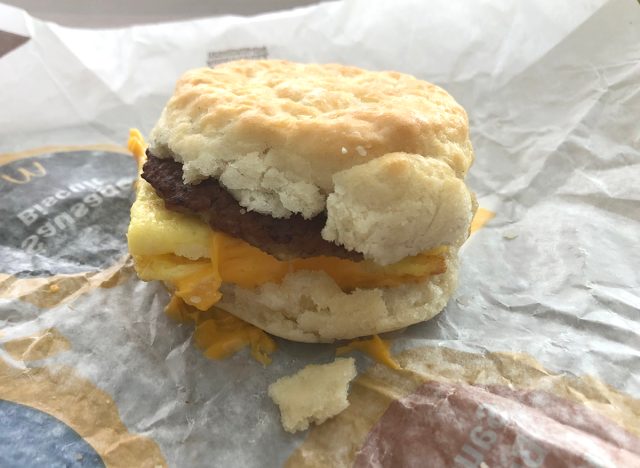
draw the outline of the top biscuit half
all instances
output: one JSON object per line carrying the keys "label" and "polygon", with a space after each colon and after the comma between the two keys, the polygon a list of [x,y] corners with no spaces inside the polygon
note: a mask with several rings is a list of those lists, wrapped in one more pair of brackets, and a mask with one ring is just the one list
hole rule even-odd
{"label": "top biscuit half", "polygon": [[218,179],[243,207],[278,218],[286,218],[297,212],[308,219],[326,211],[327,222],[322,234],[325,239],[364,254],[367,258],[384,265],[441,245],[459,246],[466,238],[475,203],[463,180],[473,160],[466,112],[446,91],[432,84],[398,72],[376,72],[334,64],[302,64],[276,60],[242,60],[189,71],[182,76],[151,134],[150,149],[159,158],[172,158],[183,164],[183,182],[192,184],[211,177]]}

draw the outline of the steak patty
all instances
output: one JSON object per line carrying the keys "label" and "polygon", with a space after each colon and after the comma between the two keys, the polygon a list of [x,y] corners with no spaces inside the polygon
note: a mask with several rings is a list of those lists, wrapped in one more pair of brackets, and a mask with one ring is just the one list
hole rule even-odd
{"label": "steak patty", "polygon": [[362,254],[348,250],[321,237],[321,232],[326,222],[326,215],[323,213],[311,219],[305,219],[296,213],[287,219],[280,219],[245,209],[238,202],[217,180],[211,178],[194,185],[182,183],[182,164],[171,159],[159,159],[147,150],[147,159],[143,167],[142,178],[146,180],[164,201],[167,209],[185,213],[198,215],[214,229],[243,240],[281,260],[319,256],[333,256],[357,261],[363,259]]}

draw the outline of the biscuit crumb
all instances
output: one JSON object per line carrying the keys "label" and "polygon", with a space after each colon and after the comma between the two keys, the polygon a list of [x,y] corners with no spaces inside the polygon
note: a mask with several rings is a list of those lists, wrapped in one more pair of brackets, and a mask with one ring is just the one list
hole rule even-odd
{"label": "biscuit crumb", "polygon": [[356,150],[360,156],[366,156],[367,154],[367,150],[363,147],[359,145],[357,147],[356,145]]}
{"label": "biscuit crumb", "polygon": [[309,365],[293,375],[282,377],[269,386],[268,394],[280,408],[282,425],[286,431],[291,432],[306,430],[311,422],[319,424],[343,411],[349,404],[347,398],[349,383],[357,374],[354,358],[340,358],[328,364],[314,365]]}

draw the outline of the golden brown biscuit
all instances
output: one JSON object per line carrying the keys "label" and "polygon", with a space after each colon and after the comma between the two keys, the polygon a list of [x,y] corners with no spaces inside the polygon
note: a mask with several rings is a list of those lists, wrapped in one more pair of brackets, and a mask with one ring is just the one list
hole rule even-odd
{"label": "golden brown biscuit", "polygon": [[[466,112],[450,95],[437,86],[399,72],[376,72],[338,65],[301,64],[274,60],[228,62],[217,67],[189,71],[179,80],[176,89],[151,134],[150,150],[159,157],[171,157],[183,163],[184,181],[192,184],[208,177],[216,177],[245,208],[278,217],[287,217],[295,212],[309,219],[326,209],[328,216],[323,238],[363,253],[365,257],[381,264],[387,264],[437,245],[459,246],[468,230],[473,210],[472,197],[462,181],[473,159]],[[397,242],[398,227],[405,228],[405,238]],[[382,192],[381,184],[386,178],[389,182]]]}

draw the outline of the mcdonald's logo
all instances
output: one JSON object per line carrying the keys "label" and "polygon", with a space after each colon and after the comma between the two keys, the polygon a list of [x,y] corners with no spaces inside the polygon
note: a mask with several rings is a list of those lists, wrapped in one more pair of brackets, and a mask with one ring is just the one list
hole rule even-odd
{"label": "mcdonald's logo", "polygon": [[32,178],[37,177],[42,177],[46,175],[46,171],[44,167],[38,162],[31,163],[31,168],[27,168],[23,167],[17,168],[16,173],[18,174],[10,175],[4,173],[0,174],[0,177],[4,180],[10,183],[17,184],[25,184],[29,182]]}

